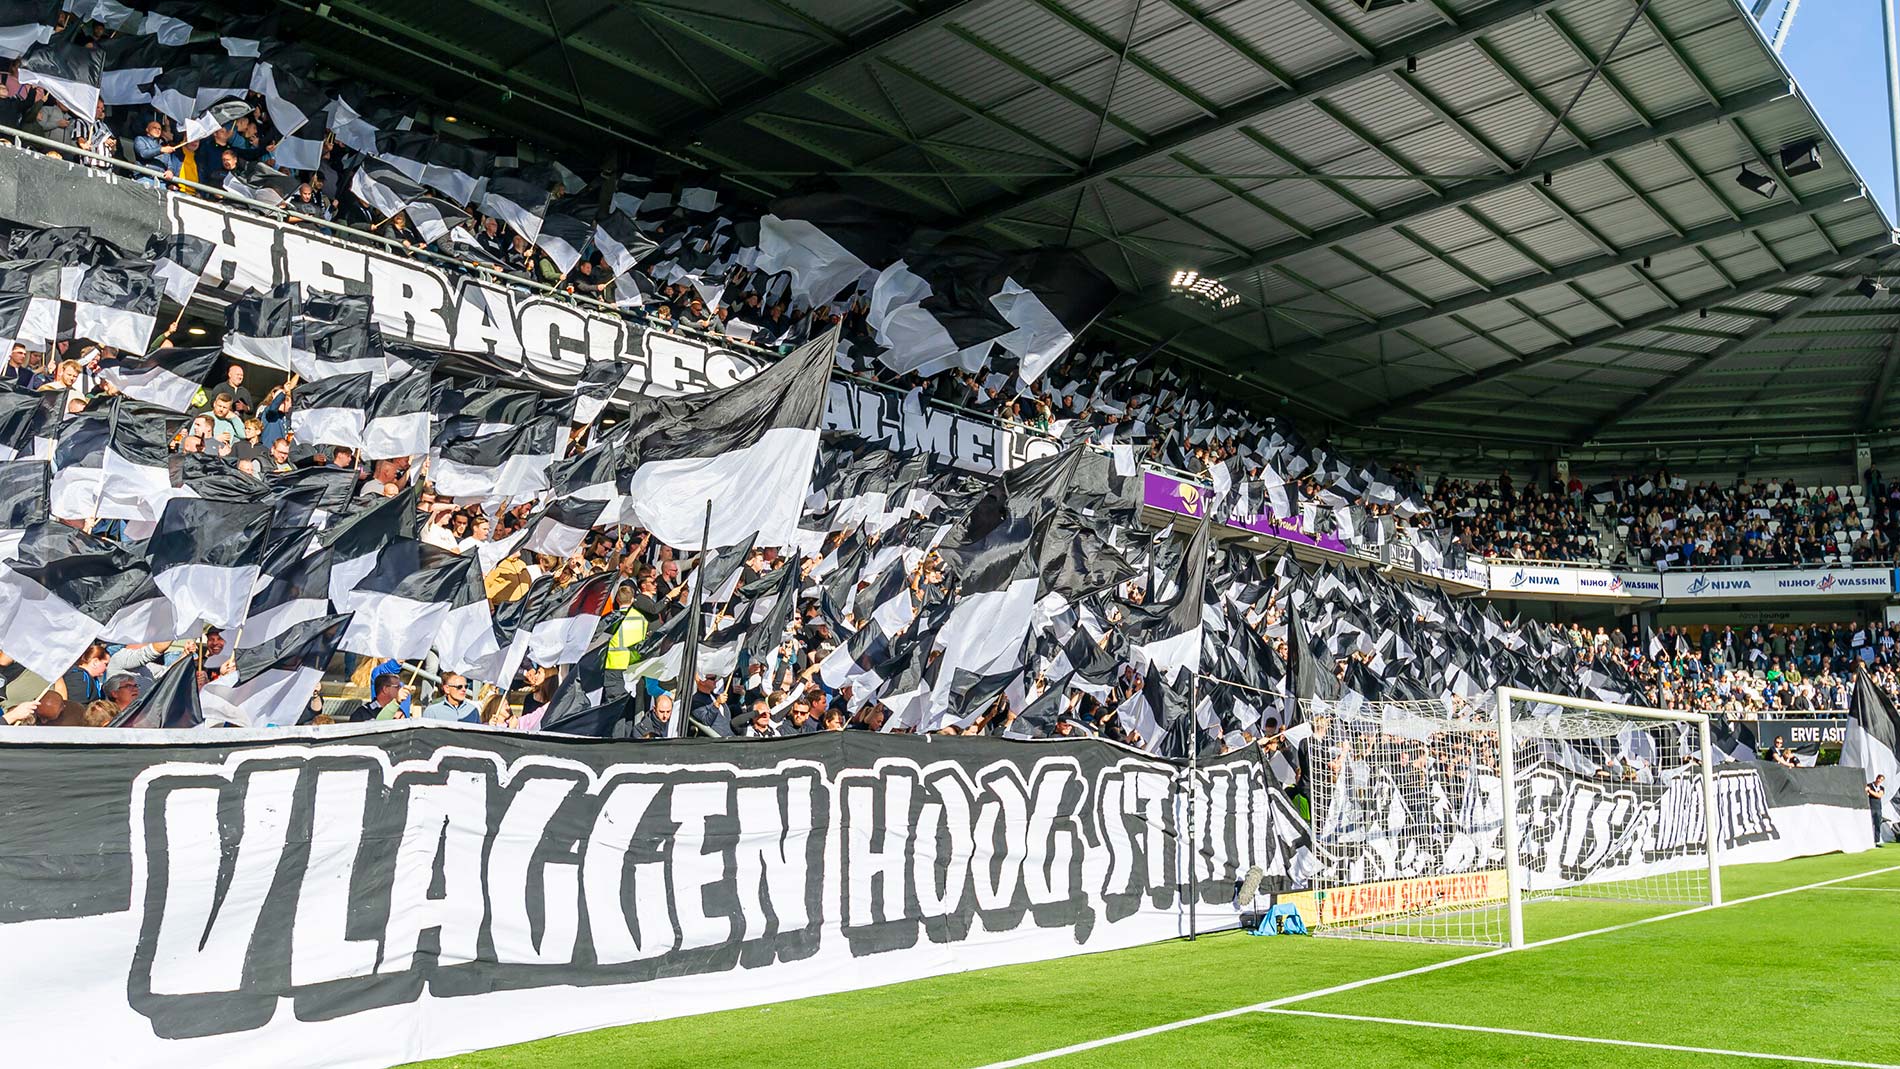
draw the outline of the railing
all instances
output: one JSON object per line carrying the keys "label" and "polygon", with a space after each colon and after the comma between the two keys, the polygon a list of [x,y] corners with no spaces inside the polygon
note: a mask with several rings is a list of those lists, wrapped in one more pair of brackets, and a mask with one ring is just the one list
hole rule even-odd
{"label": "railing", "polygon": [[1481,559],[1486,565],[1550,568],[1581,568],[1662,574],[1666,572],[1736,572],[1804,569],[1852,570],[1859,569],[1892,571],[1900,560],[1889,562],[1868,561],[1828,563],[1824,561],[1809,561],[1736,565],[1730,564],[1714,564],[1676,567],[1620,564],[1601,561],[1538,559],[1487,556]]}
{"label": "railing", "polygon": [[[59,152],[62,159],[74,155],[163,185],[188,189],[225,204],[238,205],[272,221],[311,226],[385,248],[406,257],[426,260],[453,270],[479,275],[505,286],[528,291],[639,324],[644,328],[701,342],[708,342],[770,360],[782,354],[778,349],[760,346],[747,340],[645,315],[643,310],[632,309],[554,287],[529,277],[504,271],[484,262],[457,258],[425,248],[419,248],[343,222],[322,219],[180,177],[153,168],[93,152],[1,124],[0,135],[24,151],[24,145],[41,146]],[[998,419],[992,414],[932,398],[932,404],[1026,433],[1050,437],[1034,427]],[[836,377],[890,390],[891,385],[848,372],[834,371]]]}
{"label": "railing", "polygon": [[[29,146],[57,151],[61,159],[78,158],[162,187],[193,192],[224,205],[235,206],[273,222],[316,227],[327,234],[390,250],[397,254],[488,279],[500,285],[537,294],[641,325],[645,329],[775,360],[780,350],[759,346],[747,340],[645,315],[643,310],[624,307],[552,286],[533,278],[497,269],[494,265],[412,246],[355,225],[302,214],[289,204],[275,204],[77,147],[0,123],[0,138],[10,139],[16,149],[27,151]],[[1394,518],[1380,518],[1349,544],[1347,555],[1365,562],[1400,568],[1420,574],[1454,578],[1441,569],[1428,569],[1412,540],[1411,534]],[[1059,438],[1043,428],[932,397],[929,404],[1016,434],[1055,441]],[[882,392],[901,394],[904,388],[860,375],[837,371],[836,377]],[[1206,486],[1206,478],[1160,465],[1143,463],[1142,467],[1199,486]]]}

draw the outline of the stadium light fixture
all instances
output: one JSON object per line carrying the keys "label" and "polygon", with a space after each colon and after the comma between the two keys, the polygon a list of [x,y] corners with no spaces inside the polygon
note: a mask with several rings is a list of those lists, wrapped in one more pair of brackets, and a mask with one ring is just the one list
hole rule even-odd
{"label": "stadium light fixture", "polygon": [[1855,287],[1856,292],[1869,299],[1875,299],[1882,291],[1883,287],[1872,278],[1863,276],[1858,282]]}
{"label": "stadium light fixture", "polygon": [[1818,142],[1812,139],[1808,139],[1783,147],[1779,154],[1779,162],[1784,175],[1791,177],[1818,171],[1824,166],[1818,148]]}
{"label": "stadium light fixture", "polygon": [[202,326],[193,325],[187,328],[187,334],[191,336],[201,336],[205,335],[206,331]]}
{"label": "stadium light fixture", "polygon": [[1744,166],[1737,175],[1735,181],[1744,188],[1765,198],[1773,198],[1779,186],[1772,177],[1760,174]]}
{"label": "stadium light fixture", "polygon": [[1227,287],[1221,280],[1203,275],[1192,269],[1179,269],[1174,272],[1169,281],[1170,289],[1197,302],[1220,311],[1237,306],[1241,300],[1240,295]]}

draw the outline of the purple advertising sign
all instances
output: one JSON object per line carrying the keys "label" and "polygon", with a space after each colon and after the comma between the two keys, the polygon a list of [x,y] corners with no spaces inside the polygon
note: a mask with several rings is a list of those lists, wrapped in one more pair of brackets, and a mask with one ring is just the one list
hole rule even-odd
{"label": "purple advertising sign", "polygon": [[[1209,492],[1204,486],[1152,472],[1144,472],[1143,503],[1148,506],[1182,515],[1200,517]],[[1268,511],[1245,519],[1233,518],[1226,521],[1228,526],[1266,536],[1340,553],[1352,552],[1345,543],[1333,535],[1314,536],[1303,531],[1298,520],[1280,521]]]}

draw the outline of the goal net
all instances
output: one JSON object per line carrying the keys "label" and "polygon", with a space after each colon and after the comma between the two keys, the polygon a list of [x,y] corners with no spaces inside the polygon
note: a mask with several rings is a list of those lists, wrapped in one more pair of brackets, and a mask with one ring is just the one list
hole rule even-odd
{"label": "goal net", "polygon": [[1719,901],[1719,874],[1714,862],[1708,722],[1699,714],[1619,705],[1505,689],[1476,698],[1421,702],[1303,701],[1311,732],[1308,755],[1316,874],[1310,928],[1317,933],[1484,945],[1523,945],[1523,904],[1583,898],[1689,906]]}

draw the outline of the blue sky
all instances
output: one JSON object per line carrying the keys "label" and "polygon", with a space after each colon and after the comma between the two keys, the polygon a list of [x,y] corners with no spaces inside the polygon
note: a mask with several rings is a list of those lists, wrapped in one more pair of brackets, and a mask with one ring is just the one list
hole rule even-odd
{"label": "blue sky", "polygon": [[[1892,136],[1886,101],[1881,7],[1878,0],[1803,0],[1783,51],[1783,59],[1837,141],[1837,148],[1849,158],[1891,222],[1895,219]],[[1771,36],[1783,4],[1778,0],[1762,22],[1767,35]]]}

